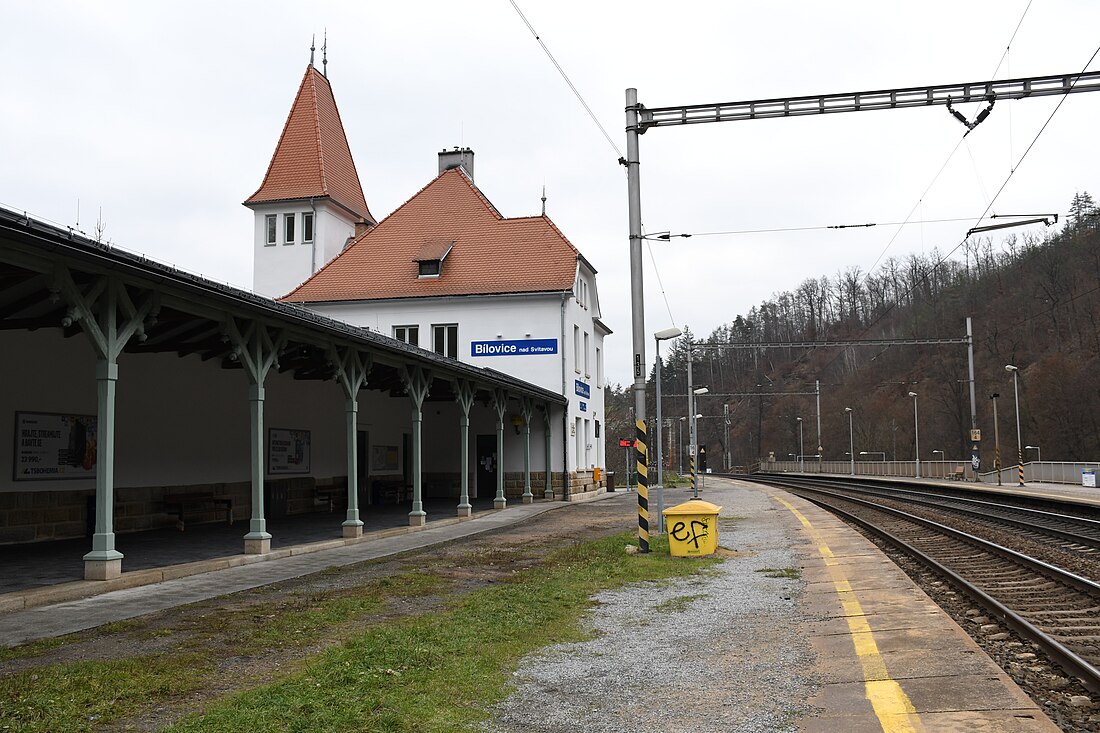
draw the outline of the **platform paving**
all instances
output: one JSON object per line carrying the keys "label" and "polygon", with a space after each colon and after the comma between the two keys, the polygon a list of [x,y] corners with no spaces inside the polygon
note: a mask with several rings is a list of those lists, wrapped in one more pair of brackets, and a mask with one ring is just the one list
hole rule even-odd
{"label": "platform paving", "polygon": [[801,721],[800,729],[812,733],[852,732],[981,731],[991,733],[1055,733],[1060,730],[1024,692],[984,653],[978,645],[875,545],[834,516],[807,501],[775,489],[762,488],[788,509],[780,515],[801,527],[804,545],[801,549],[803,578],[807,585],[801,599],[803,614],[808,620],[808,642],[816,653],[820,692],[808,702],[821,713]]}

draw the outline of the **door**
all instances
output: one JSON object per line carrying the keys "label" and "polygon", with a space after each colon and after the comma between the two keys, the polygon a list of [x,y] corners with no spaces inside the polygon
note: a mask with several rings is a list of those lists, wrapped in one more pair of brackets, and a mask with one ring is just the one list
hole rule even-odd
{"label": "door", "polygon": [[498,458],[496,450],[496,434],[476,435],[476,475],[474,497],[490,497],[495,496],[496,488],[496,473],[498,466]]}

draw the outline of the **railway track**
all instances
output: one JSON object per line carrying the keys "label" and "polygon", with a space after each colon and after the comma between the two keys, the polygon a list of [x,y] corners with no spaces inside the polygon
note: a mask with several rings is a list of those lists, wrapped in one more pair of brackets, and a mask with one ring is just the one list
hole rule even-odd
{"label": "railway track", "polygon": [[[881,492],[872,485],[860,484],[852,486],[834,478],[825,487],[815,480],[802,477],[752,477],[756,481],[778,487],[808,499],[856,525],[933,570],[978,603],[1003,624],[1039,647],[1069,674],[1076,676],[1088,690],[1100,694],[1100,582],[1038,557],[1019,548],[1052,548],[1053,555],[1063,557],[1072,552],[1100,555],[1100,522],[1057,512],[1009,505],[988,499],[973,500],[955,496],[946,497],[915,489],[892,486]],[[899,500],[920,509],[920,514],[895,507]]]}

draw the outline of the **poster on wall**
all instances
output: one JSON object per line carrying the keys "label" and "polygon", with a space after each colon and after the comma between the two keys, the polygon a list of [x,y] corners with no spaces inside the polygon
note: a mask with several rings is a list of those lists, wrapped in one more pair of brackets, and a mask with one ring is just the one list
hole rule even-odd
{"label": "poster on wall", "polygon": [[370,467],[372,473],[396,473],[399,469],[399,451],[397,446],[376,445],[372,447]]}
{"label": "poster on wall", "polygon": [[16,412],[13,480],[30,480],[85,479],[95,477],[97,460],[97,417],[93,415],[82,415]]}
{"label": "poster on wall", "polygon": [[267,474],[304,474],[310,472],[310,431],[304,430],[276,429],[269,429],[267,468]]}

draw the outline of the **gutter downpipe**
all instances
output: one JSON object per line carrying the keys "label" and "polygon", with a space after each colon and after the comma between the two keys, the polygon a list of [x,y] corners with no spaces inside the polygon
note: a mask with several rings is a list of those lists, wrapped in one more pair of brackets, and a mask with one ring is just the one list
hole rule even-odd
{"label": "gutter downpipe", "polygon": [[[313,228],[311,244],[311,276],[317,272],[316,258],[317,250],[317,232],[318,234],[316,209],[313,196],[310,200],[311,211],[313,216]],[[304,235],[304,221],[302,229]]]}
{"label": "gutter downpipe", "polygon": [[563,459],[563,501],[568,502],[570,497],[570,488],[568,462],[568,441],[569,401],[566,390],[567,384],[567,366],[565,346],[566,330],[566,319],[565,315],[566,293],[571,291],[562,290],[561,295],[560,319],[561,339],[560,344],[562,379],[562,395],[567,401],[565,406],[563,406],[562,431]]}

